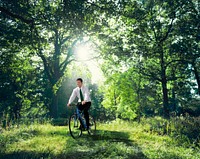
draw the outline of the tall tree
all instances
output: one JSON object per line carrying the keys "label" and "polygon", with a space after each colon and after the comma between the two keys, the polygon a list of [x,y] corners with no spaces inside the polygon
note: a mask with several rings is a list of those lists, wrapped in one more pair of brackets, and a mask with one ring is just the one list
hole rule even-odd
{"label": "tall tree", "polygon": [[[39,1],[35,0],[35,1],[23,3],[23,1],[17,1],[19,2],[12,1],[8,2],[3,0],[0,10],[3,14],[3,17],[7,18],[9,23],[14,23],[16,26],[18,23],[28,26],[28,28],[20,28],[20,33],[26,32],[30,33],[30,37],[24,36],[29,43],[29,47],[32,53],[40,57],[43,63],[43,68],[48,79],[49,83],[50,91],[51,95],[48,97],[52,99],[49,109],[51,117],[57,118],[58,101],[57,92],[60,86],[68,65],[74,60],[73,55],[73,48],[76,43],[83,35],[82,29],[84,24],[84,15],[85,7],[84,9],[85,1],[69,1],[65,0],[44,1]],[[4,36],[6,40],[7,37],[6,30],[3,30]],[[6,21],[4,21],[4,26],[6,26]],[[10,30],[13,31],[17,28],[12,29]],[[13,41],[16,37],[12,37]]]}
{"label": "tall tree", "polygon": [[[188,15],[187,11],[192,11],[194,7],[197,2],[192,0],[187,2],[183,1],[157,1],[153,0],[143,1],[134,1],[134,0],[125,3],[123,11],[120,16],[114,16],[110,19],[107,22],[108,27],[103,29],[102,33],[99,37],[104,39],[104,51],[107,57],[108,54],[116,55],[112,57],[119,62],[132,63],[129,61],[134,61],[137,57],[139,62],[138,69],[138,74],[139,72],[150,80],[160,84],[162,89],[163,109],[163,114],[165,118],[169,118],[170,114],[169,95],[169,89],[170,81],[175,81],[178,79],[185,79],[188,77],[185,73],[183,74],[179,74],[179,69],[184,67],[186,69],[189,67],[183,62],[185,58],[181,59],[178,52],[182,52],[180,47],[175,51],[173,50],[174,44],[177,40],[177,33],[178,35],[177,27],[180,27],[180,20],[183,25],[186,21],[183,17]],[[197,36],[197,21],[196,17],[192,18],[193,14],[190,14],[191,18],[194,22],[195,36]],[[183,45],[189,46],[189,38],[188,41],[184,41]],[[196,38],[194,41],[195,46],[194,48],[198,48],[196,44]],[[189,36],[185,31],[184,37]],[[196,49],[195,54],[199,55],[197,49]],[[191,58],[195,57],[190,56]],[[127,67],[131,67],[130,65]],[[118,58],[114,57],[117,56]]]}

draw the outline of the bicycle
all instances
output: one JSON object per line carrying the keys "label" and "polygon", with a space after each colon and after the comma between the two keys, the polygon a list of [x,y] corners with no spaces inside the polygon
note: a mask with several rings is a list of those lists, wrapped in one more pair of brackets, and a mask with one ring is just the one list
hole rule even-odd
{"label": "bicycle", "polygon": [[[89,121],[90,123],[88,131],[87,129],[86,122],[84,117],[83,114],[84,108],[82,111],[78,109],[78,108],[77,106],[73,114],[70,116],[69,121],[69,129],[71,136],[75,139],[76,139],[82,136],[82,132],[85,130],[87,130],[89,135],[94,135],[96,130],[96,123],[94,119],[90,114],[89,117]],[[83,125],[82,127],[80,120],[82,121]],[[74,105],[76,104],[71,104]]]}

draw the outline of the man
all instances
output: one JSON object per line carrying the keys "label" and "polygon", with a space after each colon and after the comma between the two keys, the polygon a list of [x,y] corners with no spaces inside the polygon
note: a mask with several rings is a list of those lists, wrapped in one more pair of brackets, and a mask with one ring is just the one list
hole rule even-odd
{"label": "man", "polygon": [[[67,106],[71,106],[70,105],[74,100],[77,96],[79,100],[78,99],[78,103],[77,105],[78,109],[82,111],[83,109],[84,113],[84,116],[86,120],[87,130],[89,127],[89,115],[88,111],[91,105],[91,101],[89,92],[88,88],[83,85],[83,80],[80,78],[79,77],[76,81],[77,86],[73,91],[68,102]],[[82,126],[82,123],[81,124]]]}

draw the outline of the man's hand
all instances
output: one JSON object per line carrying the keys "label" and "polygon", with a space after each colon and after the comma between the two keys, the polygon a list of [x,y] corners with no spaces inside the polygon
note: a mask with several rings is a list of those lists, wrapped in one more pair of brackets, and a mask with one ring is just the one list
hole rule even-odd
{"label": "man's hand", "polygon": [[82,105],[86,104],[86,101],[82,101]]}
{"label": "man's hand", "polygon": [[70,107],[70,103],[68,103],[67,106]]}

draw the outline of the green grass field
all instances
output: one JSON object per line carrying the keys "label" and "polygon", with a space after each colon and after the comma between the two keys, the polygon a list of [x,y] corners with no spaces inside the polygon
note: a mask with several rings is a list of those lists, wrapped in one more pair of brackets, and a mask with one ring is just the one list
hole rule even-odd
{"label": "green grass field", "polygon": [[200,151],[196,146],[178,143],[175,139],[173,139],[168,136],[162,136],[145,131],[146,125],[137,124],[136,122],[127,122],[118,120],[105,124],[97,124],[97,132],[95,136],[89,136],[86,131],[81,138],[74,140],[70,135],[67,126],[53,126],[49,124],[42,125],[36,124],[28,126],[22,125],[18,128],[13,128],[10,130],[3,131],[0,136],[0,158],[5,159],[20,159],[26,158],[28,159],[35,158],[70,159],[103,159],[107,158],[114,159],[175,159],[200,159]]}

